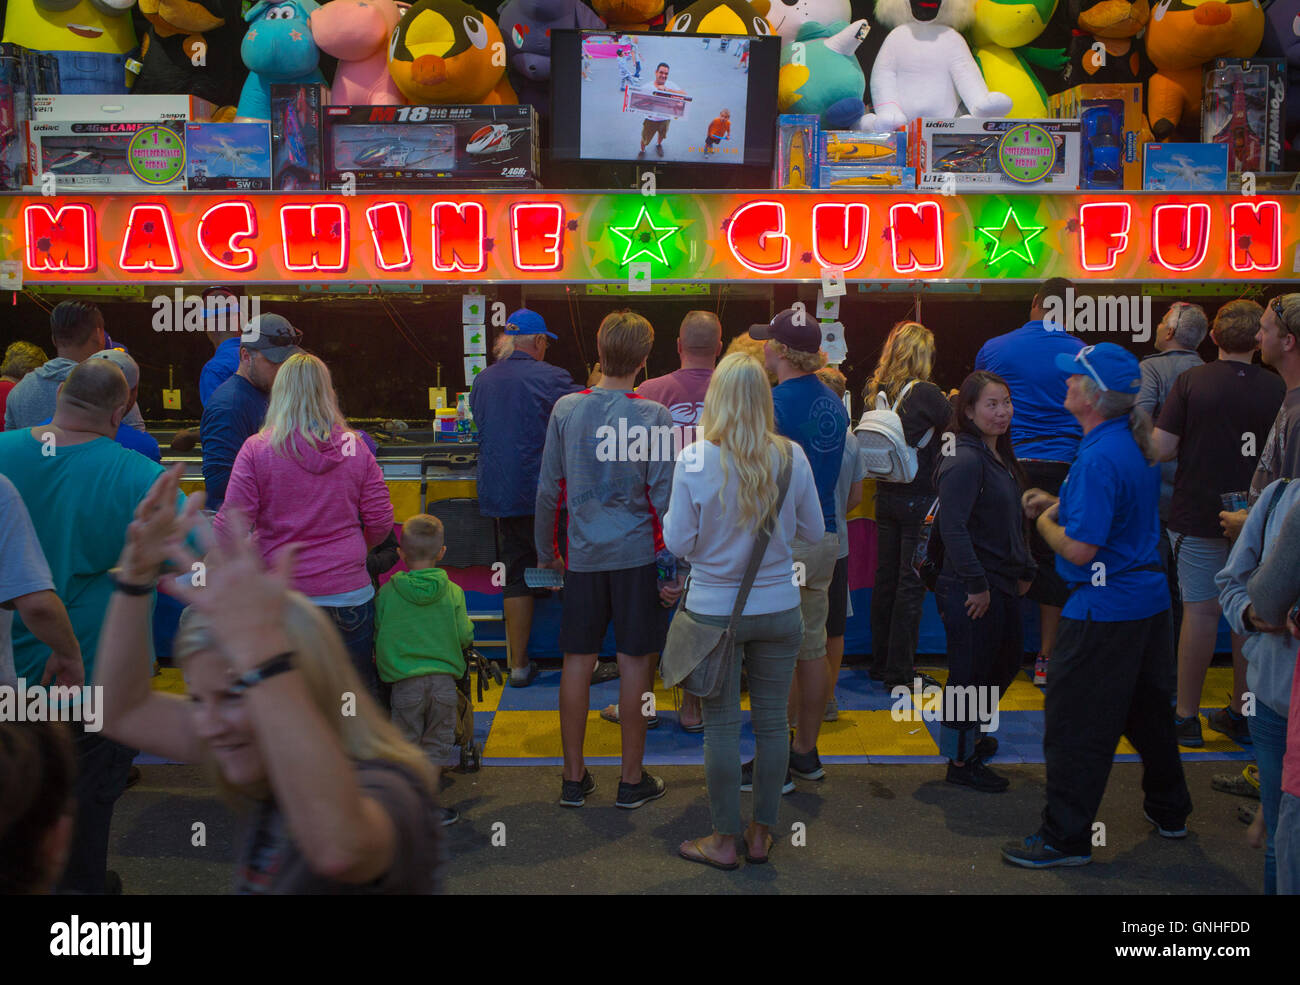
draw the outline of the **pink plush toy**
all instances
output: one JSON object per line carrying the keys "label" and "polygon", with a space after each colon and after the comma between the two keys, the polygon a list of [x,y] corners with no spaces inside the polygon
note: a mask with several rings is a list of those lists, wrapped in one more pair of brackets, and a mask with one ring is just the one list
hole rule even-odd
{"label": "pink plush toy", "polygon": [[388,70],[387,58],[389,41],[401,18],[402,8],[393,0],[333,0],[312,12],[309,22],[313,38],[321,51],[340,59],[331,89],[331,100],[337,105],[400,105],[406,102]]}

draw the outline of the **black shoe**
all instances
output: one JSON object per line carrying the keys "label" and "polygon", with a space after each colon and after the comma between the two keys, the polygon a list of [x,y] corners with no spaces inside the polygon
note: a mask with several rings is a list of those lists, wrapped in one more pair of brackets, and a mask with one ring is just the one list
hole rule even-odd
{"label": "black shoe", "polygon": [[597,666],[594,670],[590,682],[594,685],[619,678],[619,672],[618,665],[616,660],[607,660],[605,661],[599,661]]}
{"label": "black shoe", "polygon": [[1178,745],[1193,748],[1198,748],[1204,745],[1199,717],[1196,713],[1186,718],[1180,718],[1175,715],[1176,738]]}
{"label": "black shoe", "polygon": [[[742,765],[742,780],[740,790],[744,792],[752,792],[753,782],[754,760],[750,761]],[[792,794],[796,789],[791,773],[788,769],[782,787],[782,795]]]}
{"label": "black shoe", "polygon": [[1145,819],[1155,827],[1158,833],[1162,838],[1171,839],[1185,839],[1189,834],[1184,822],[1176,827],[1166,827],[1152,817],[1145,809],[1143,813]]}
{"label": "black shoe", "polygon": [[638,783],[632,784],[620,781],[616,800],[616,807],[627,809],[635,809],[666,794],[666,786],[661,779],[653,776],[643,769]]}
{"label": "black shoe", "polygon": [[1025,838],[1021,841],[1008,842],[1002,848],[1001,853],[1005,861],[1025,868],[1042,868],[1087,865],[1091,860],[1091,855],[1069,855],[1046,844],[1042,837],[1036,834]]}
{"label": "black shoe", "polygon": [[816,746],[808,753],[799,753],[791,748],[789,756],[789,771],[796,776],[806,780],[822,780],[826,775],[818,755]]}
{"label": "black shoe", "polygon": [[559,802],[561,806],[572,807],[581,807],[585,802],[585,796],[593,792],[596,787],[596,781],[587,769],[581,781],[574,781],[564,780],[562,786],[562,793]]}
{"label": "black shoe", "polygon": [[980,758],[974,756],[959,767],[949,760],[946,777],[948,782],[969,787],[982,792],[1003,792],[1009,787],[1009,780],[990,769]]}
{"label": "black shoe", "polygon": [[1207,716],[1207,722],[1210,728],[1228,737],[1240,745],[1252,745],[1252,740],[1247,721],[1245,716],[1233,713],[1230,708],[1224,708],[1216,710]]}
{"label": "black shoe", "polygon": [[976,757],[982,760],[987,760],[993,757],[1000,746],[996,737],[989,735],[985,735],[976,742],[974,749]]}
{"label": "black shoe", "polygon": [[444,827],[450,826],[462,820],[459,812],[452,808],[445,808],[440,808],[441,818],[440,825]]}

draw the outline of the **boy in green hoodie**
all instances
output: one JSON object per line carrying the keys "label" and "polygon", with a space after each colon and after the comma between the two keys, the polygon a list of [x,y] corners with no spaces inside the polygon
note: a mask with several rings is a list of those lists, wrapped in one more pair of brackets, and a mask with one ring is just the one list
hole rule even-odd
{"label": "boy in green hoodie", "polygon": [[[438,779],[453,747],[458,708],[456,682],[467,670],[463,650],[473,643],[473,628],[468,616],[463,592],[437,564],[445,552],[443,525],[436,517],[420,513],[404,521],[398,554],[410,570],[398,573],[380,590],[376,600],[376,662],[381,680],[392,685],[391,718],[406,739],[426,751]],[[444,808],[444,824],[454,823],[460,816],[453,810]]]}

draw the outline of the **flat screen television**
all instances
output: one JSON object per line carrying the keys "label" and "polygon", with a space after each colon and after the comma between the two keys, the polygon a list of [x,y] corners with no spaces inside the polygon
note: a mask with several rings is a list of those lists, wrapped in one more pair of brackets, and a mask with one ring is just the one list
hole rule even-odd
{"label": "flat screen television", "polygon": [[607,30],[556,31],[552,36],[552,160],[563,161],[688,166],[696,180],[731,186],[735,168],[769,170],[772,163],[780,54],[780,37],[638,32]]}

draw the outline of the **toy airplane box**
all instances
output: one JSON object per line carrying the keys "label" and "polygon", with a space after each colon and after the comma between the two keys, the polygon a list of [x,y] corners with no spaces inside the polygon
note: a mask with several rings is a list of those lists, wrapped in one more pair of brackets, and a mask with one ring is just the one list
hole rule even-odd
{"label": "toy airplane box", "polygon": [[277,190],[320,189],[322,185],[322,164],[321,133],[323,105],[328,99],[328,88],[321,84],[272,84],[270,88],[271,118],[272,187]]}
{"label": "toy airplane box", "polygon": [[1049,96],[1049,111],[1058,117],[1077,119],[1081,122],[1080,188],[1088,190],[1140,190],[1142,185],[1142,146],[1151,139],[1143,111],[1143,87],[1141,83],[1126,84],[1082,84],[1064,92]]}
{"label": "toy airplane box", "polygon": [[263,122],[243,123],[212,123],[186,124],[185,131],[188,189],[193,190],[267,190],[271,188],[271,163],[269,125]]}
{"label": "toy airplane box", "polygon": [[176,191],[186,189],[185,144],[182,124],[153,122],[68,122],[32,120],[27,123],[30,188],[45,194],[59,194],[65,188],[104,190],[147,190]]}
{"label": "toy airplane box", "polygon": [[1220,58],[1206,66],[1203,77],[1202,118],[1202,140],[1207,143],[1218,143],[1228,147],[1228,169],[1237,172],[1279,171],[1283,165],[1284,128],[1286,118],[1287,64],[1284,59],[1232,59]]}
{"label": "toy airplane box", "polygon": [[1217,143],[1171,143],[1148,143],[1144,149],[1144,188],[1148,190],[1169,191],[1226,191],[1228,179],[1228,146]]}
{"label": "toy airplane box", "polygon": [[538,188],[539,146],[536,113],[530,105],[441,105],[437,106],[326,106],[322,138],[324,185],[331,189],[373,189],[484,187]]}
{"label": "toy airplane box", "polygon": [[62,95],[35,95],[32,101],[32,120],[44,122],[161,122],[165,121],[194,122],[210,120],[217,107],[208,101],[189,95]]}
{"label": "toy airplane box", "polygon": [[1031,120],[969,118],[951,119],[918,118],[911,124],[909,145],[910,165],[917,170],[917,188],[922,191],[953,189],[983,189],[1076,191],[1079,182],[1081,123],[1078,119],[1053,119]]}
{"label": "toy airplane box", "polygon": [[818,116],[811,114],[780,114],[777,119],[777,128],[773,180],[773,187],[780,189],[809,189],[818,187],[817,174],[818,169],[817,146],[820,125]]}

